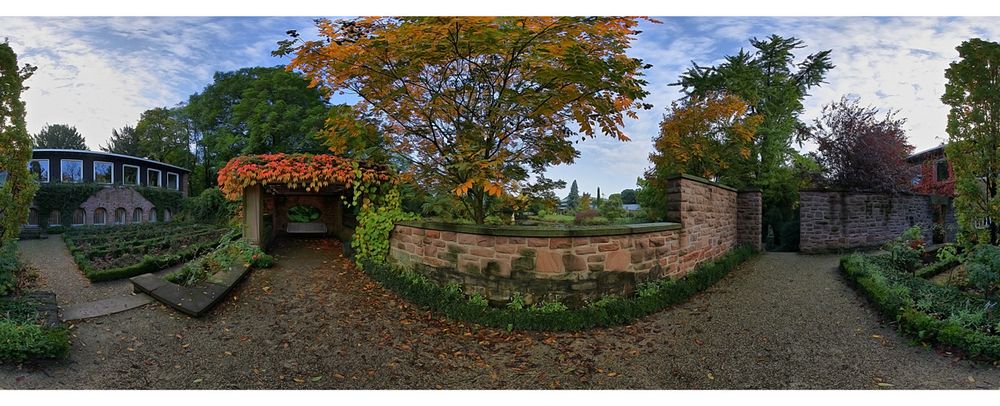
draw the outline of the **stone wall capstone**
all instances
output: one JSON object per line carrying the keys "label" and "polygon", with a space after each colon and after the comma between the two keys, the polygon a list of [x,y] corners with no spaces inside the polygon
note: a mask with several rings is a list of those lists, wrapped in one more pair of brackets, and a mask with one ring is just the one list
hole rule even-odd
{"label": "stone wall capstone", "polygon": [[468,293],[478,293],[495,302],[506,302],[514,293],[521,293],[528,304],[548,300],[560,300],[570,305],[578,305],[606,294],[629,295],[641,282],[664,277],[679,278],[694,269],[699,263],[715,259],[729,251],[742,240],[738,237],[741,218],[756,223],[759,237],[760,212],[759,204],[754,218],[753,195],[746,196],[747,207],[739,207],[737,190],[683,174],[668,182],[668,200],[671,204],[670,223],[656,223],[588,229],[531,229],[527,227],[495,227],[409,222],[397,224],[390,238],[390,261],[411,267],[441,284],[458,283]]}
{"label": "stone wall capstone", "polygon": [[[847,249],[876,247],[896,237],[915,224],[921,226],[925,241],[932,242],[932,229],[935,219],[930,195],[904,194],[844,191],[800,190],[800,251],[804,253],[821,253]],[[955,229],[953,206],[949,201],[944,218],[946,229]],[[945,240],[954,241],[954,233],[949,233]]]}

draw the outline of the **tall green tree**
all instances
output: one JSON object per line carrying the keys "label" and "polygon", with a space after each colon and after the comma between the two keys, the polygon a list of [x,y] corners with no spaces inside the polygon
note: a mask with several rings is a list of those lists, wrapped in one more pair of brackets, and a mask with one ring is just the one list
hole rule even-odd
{"label": "tall green tree", "polygon": [[133,156],[144,157],[146,154],[143,148],[141,140],[136,132],[134,127],[126,125],[120,129],[113,129],[112,134],[106,145],[100,147],[103,151],[108,152]]}
{"label": "tall green tree", "polygon": [[769,227],[774,236],[780,235],[776,221],[784,221],[792,217],[791,210],[799,201],[791,164],[794,156],[793,142],[802,140],[799,136],[807,134],[806,127],[799,117],[803,110],[803,101],[809,90],[822,84],[827,73],[834,67],[830,58],[830,49],[811,54],[796,62],[795,51],[804,47],[804,43],[797,39],[772,35],[763,40],[751,39],[752,52],[742,50],[735,55],[726,56],[724,62],[716,66],[706,67],[695,65],[684,73],[676,84],[686,96],[706,96],[720,92],[737,96],[748,104],[750,114],[762,116],[762,120],[756,131],[756,137],[748,150],[745,175],[729,180],[733,187],[758,187],[763,190],[765,211],[772,211],[763,230],[767,234]]}
{"label": "tall green tree", "polygon": [[33,136],[33,143],[35,148],[56,149],[86,150],[88,149],[84,138],[75,127],[63,124],[55,124],[47,125],[38,133]]}
{"label": "tall green tree", "polygon": [[216,73],[213,82],[199,93],[190,96],[183,112],[190,120],[202,165],[207,169],[202,171],[206,185],[215,185],[217,171],[231,159],[239,155],[269,153],[323,152],[325,148],[317,135],[322,128],[329,112],[328,99],[319,88],[315,88],[299,73],[287,71],[282,67],[252,67],[233,71]]}
{"label": "tall green tree", "polygon": [[180,109],[155,108],[143,112],[134,130],[139,142],[139,148],[145,157],[155,160],[190,169],[194,167],[195,157],[191,151],[192,139],[191,131]]}
{"label": "tall green tree", "polygon": [[[11,255],[15,247],[14,243],[19,233],[20,226],[27,219],[29,207],[38,186],[27,169],[32,153],[32,140],[26,128],[25,119],[25,104],[21,99],[22,92],[27,88],[22,84],[35,72],[35,67],[29,65],[19,66],[16,54],[7,42],[2,42],[0,46],[0,153],[0,211],[0,256]],[[8,266],[0,265],[0,296],[5,295],[14,282],[12,271]]]}
{"label": "tall green tree", "polygon": [[[482,224],[495,198],[518,191],[522,184],[552,165],[572,162],[580,154],[572,142],[601,135],[625,142],[624,120],[651,106],[640,101],[648,95],[643,77],[647,64],[629,56],[626,51],[637,34],[637,18],[611,17],[366,17],[346,20],[317,20],[320,40],[304,41],[293,32],[293,38],[281,42],[277,55],[294,55],[290,68],[303,71],[312,82],[332,92],[352,92],[362,100],[355,107],[380,118],[392,148],[411,161],[408,170],[428,186],[460,196],[470,218]],[[335,138],[352,134],[328,134]]]}
{"label": "tall green tree", "polygon": [[581,198],[580,195],[578,185],[576,180],[574,180],[571,185],[570,190],[567,196],[563,201],[567,207],[571,210],[575,210],[579,204]]}
{"label": "tall green tree", "polygon": [[637,195],[635,189],[625,189],[621,191],[620,195],[622,199],[623,204],[637,204]]}
{"label": "tall green tree", "polygon": [[[951,164],[956,178],[955,189],[956,194],[955,203],[957,218],[964,235],[995,245],[1000,244],[1000,230],[997,223],[1000,219],[1000,197],[998,193],[998,180],[1000,176],[1000,44],[976,38],[964,42],[958,46],[959,60],[951,63],[945,74],[947,81],[942,101],[949,106],[947,131],[949,138],[946,153]],[[976,223],[987,224],[986,236],[977,232]]]}

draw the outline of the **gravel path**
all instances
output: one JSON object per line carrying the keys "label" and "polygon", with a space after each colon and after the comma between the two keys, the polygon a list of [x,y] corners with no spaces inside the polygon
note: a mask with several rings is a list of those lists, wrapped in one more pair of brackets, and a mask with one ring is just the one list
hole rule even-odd
{"label": "gravel path", "polygon": [[[61,235],[50,235],[45,239],[22,240],[18,242],[19,255],[23,262],[37,269],[39,276],[37,283],[40,289],[56,293],[58,304],[63,307],[70,305],[87,303],[119,296],[132,295],[132,284],[126,279],[93,283],[88,280],[78,268],[71,255]],[[156,273],[164,274],[180,267],[176,266]]]}
{"label": "gravel path", "polygon": [[866,389],[881,388],[1000,388],[1000,369],[907,344],[838,276],[837,257],[770,253],[758,257],[690,301],[627,326],[576,333],[513,333],[445,320],[412,307],[370,281],[339,255],[338,241],[310,240],[288,242],[277,248],[278,267],[254,271],[233,296],[203,319],[192,319],[157,305],[73,324],[74,346],[69,360],[24,366],[0,366],[0,388],[218,388],[258,389],[263,388],[647,388],[651,389],[796,388]]}

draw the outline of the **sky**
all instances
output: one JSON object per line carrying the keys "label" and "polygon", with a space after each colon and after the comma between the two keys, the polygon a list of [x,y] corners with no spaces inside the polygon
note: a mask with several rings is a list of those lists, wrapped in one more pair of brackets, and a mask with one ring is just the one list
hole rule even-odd
{"label": "sky", "polygon": [[[957,57],[956,45],[972,37],[1000,42],[1000,18],[908,17],[891,18],[833,17],[656,17],[660,24],[644,23],[628,54],[653,65],[645,72],[652,110],[640,112],[638,120],[627,120],[625,130],[632,140],[625,143],[601,137],[576,143],[581,154],[574,164],[552,167],[546,177],[578,182],[581,192],[595,193],[599,186],[604,196],[635,186],[635,180],[651,165],[648,159],[662,114],[679,95],[677,87],[671,85],[693,62],[710,66],[750,45],[747,39],[774,34],[802,39],[806,47],[797,52],[798,61],[812,53],[829,49],[835,66],[823,83],[805,99],[802,119],[811,123],[824,105],[846,96],[859,98],[863,104],[899,111],[899,117],[907,118],[906,127],[910,142],[918,151],[941,144],[946,137],[947,108],[939,101],[945,85],[944,71]],[[214,73],[247,67],[285,65],[288,61],[270,55],[291,28],[309,37],[317,32],[310,17],[0,17],[0,38],[7,38],[21,61],[38,67],[23,96],[27,104],[28,131],[36,134],[45,124],[68,124],[77,127],[93,150],[106,143],[112,129],[136,124],[142,112],[151,108],[177,105],[210,84]],[[350,96],[333,102],[351,101]]]}

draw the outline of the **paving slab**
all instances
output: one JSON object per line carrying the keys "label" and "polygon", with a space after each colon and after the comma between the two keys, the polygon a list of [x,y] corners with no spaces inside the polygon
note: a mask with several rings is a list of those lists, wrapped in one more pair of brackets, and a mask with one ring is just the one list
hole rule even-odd
{"label": "paving slab", "polygon": [[62,311],[62,320],[67,321],[78,320],[109,315],[139,307],[155,301],[152,297],[144,294],[134,294],[136,295],[114,297],[97,301],[67,306]]}

